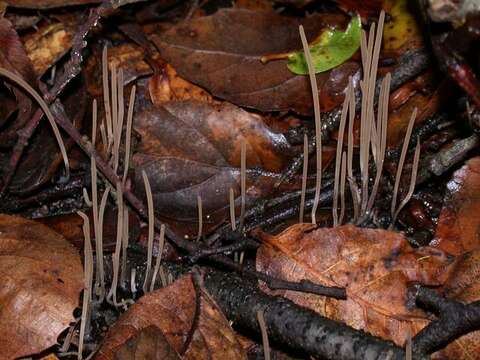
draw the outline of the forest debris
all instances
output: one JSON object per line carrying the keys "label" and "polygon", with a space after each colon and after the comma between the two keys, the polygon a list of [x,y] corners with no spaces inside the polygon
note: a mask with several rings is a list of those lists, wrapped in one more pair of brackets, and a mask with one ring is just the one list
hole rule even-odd
{"label": "forest debris", "polygon": [[[191,276],[184,276],[169,286],[147,294],[130,307],[128,311],[121,316],[114,326],[110,328],[103,345],[96,356],[96,360],[105,360],[114,359],[114,349],[123,344],[139,331],[149,326],[156,326],[162,331],[169,344],[176,352],[180,353],[190,330],[194,317],[196,305],[196,298]],[[188,348],[182,359],[196,359],[205,358],[222,360],[227,359],[235,360],[240,359],[246,359],[245,353],[230,327],[226,319],[210,296],[202,289],[200,300],[200,313],[198,325]]]}
{"label": "forest debris", "polygon": [[347,301],[341,301],[312,295],[281,291],[273,294],[282,295],[301,305],[314,310],[324,316],[343,322],[357,329],[362,329],[380,337],[391,340],[402,347],[405,343],[408,332],[415,334],[429,322],[423,312],[407,305],[408,285],[413,281],[429,286],[442,285],[453,265],[451,258],[439,250],[432,248],[413,249],[403,235],[390,231],[358,228],[348,225],[335,228],[321,228],[315,230],[309,225],[294,225],[277,236],[261,235],[264,243],[257,253],[257,270],[282,279],[292,281],[309,280],[323,285],[347,287]]}
{"label": "forest debris", "polygon": [[[282,111],[293,110],[301,114],[309,115],[313,113],[313,106],[308,78],[292,74],[286,66],[286,60],[273,61],[266,64],[261,63],[260,58],[267,54],[283,53],[299,49],[300,43],[297,30],[300,23],[298,19],[289,18],[266,12],[256,12],[240,9],[223,9],[211,16],[203,17],[184,22],[161,34],[151,36],[162,57],[173,66],[182,78],[204,87],[214,95],[239,105],[255,108],[264,111]],[[317,75],[319,91],[322,95],[321,100],[322,111],[329,111],[343,102],[343,93],[347,86],[349,76],[354,76],[360,70],[356,62],[347,62],[331,71]],[[347,20],[343,15],[311,15],[301,22],[305,28],[307,39],[315,38],[325,26],[338,26],[345,27]]]}
{"label": "forest debris", "polygon": [[55,344],[58,336],[73,320],[73,311],[78,305],[79,295],[83,287],[83,272],[78,252],[62,237],[44,225],[17,217],[0,215],[0,271],[2,282],[0,289],[0,303],[2,304],[0,312],[0,347],[4,358],[16,358],[39,352]]}
{"label": "forest debris", "polygon": [[464,253],[473,250],[480,249],[480,157],[475,157],[466,162],[466,164],[454,173],[452,178],[447,185],[447,192],[445,202],[440,215],[435,237],[432,241],[431,245],[455,255]]}

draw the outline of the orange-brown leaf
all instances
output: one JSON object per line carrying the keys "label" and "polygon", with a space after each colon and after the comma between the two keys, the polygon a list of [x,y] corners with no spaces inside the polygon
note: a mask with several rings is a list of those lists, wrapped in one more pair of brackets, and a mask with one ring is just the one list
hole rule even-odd
{"label": "orange-brown leaf", "polygon": [[[196,296],[191,278],[191,276],[185,276],[169,286],[155,291],[144,296],[125,313],[109,331],[102,347],[97,356],[96,360],[107,360],[114,359],[114,349],[123,344],[136,333],[149,326],[156,326],[161,330],[171,347],[177,352],[181,352],[193,322],[196,304]],[[233,331],[230,327],[227,320],[209,295],[202,290],[199,321],[191,342],[185,354],[182,359],[225,359],[234,360],[247,358]]]}
{"label": "orange-brown leaf", "polygon": [[39,352],[55,344],[58,336],[73,320],[73,310],[77,307],[80,292],[83,287],[83,272],[78,252],[64,238],[45,226],[36,222],[12,216],[0,215],[0,276],[1,280],[0,293],[0,341],[1,357],[7,359],[21,357]]}
{"label": "orange-brown leaf", "polygon": [[428,322],[424,313],[413,306],[407,306],[408,285],[414,281],[426,285],[441,285],[445,280],[452,265],[452,259],[441,251],[431,248],[413,249],[402,234],[383,230],[366,229],[348,225],[335,228],[326,228],[314,229],[313,225],[299,224],[289,228],[277,236],[263,235],[264,244],[257,253],[257,269],[270,275],[291,281],[306,279],[323,285],[346,287],[348,300],[344,301],[307,294],[285,291],[279,293],[299,304],[310,308],[327,317],[344,322],[352,327],[365,330],[377,336],[393,340],[399,345],[403,345],[409,330],[414,335]]}
{"label": "orange-brown leaf", "polygon": [[476,157],[471,159],[461,168],[454,173],[453,177],[447,185],[447,194],[445,203],[440,215],[435,237],[431,245],[455,255],[480,248],[480,157]]}

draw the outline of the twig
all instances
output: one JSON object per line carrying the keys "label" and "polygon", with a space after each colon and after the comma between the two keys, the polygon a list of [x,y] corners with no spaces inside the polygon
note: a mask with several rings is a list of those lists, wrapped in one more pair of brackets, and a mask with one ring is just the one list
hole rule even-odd
{"label": "twig", "polygon": [[423,307],[434,311],[439,314],[439,318],[433,321],[419,332],[413,339],[413,352],[414,356],[422,356],[426,354],[430,354],[441,349],[457,338],[468,333],[476,330],[480,330],[480,300],[469,304],[465,304],[447,299],[440,295],[434,290],[419,286],[417,286],[415,297],[417,304]]}
{"label": "twig", "polygon": [[202,276],[199,269],[193,266],[192,271],[192,281],[195,292],[195,310],[192,323],[186,339],[180,352],[180,355],[183,357],[187,351],[193,339],[195,331],[196,331],[199,325],[201,308],[202,295],[203,281]]}

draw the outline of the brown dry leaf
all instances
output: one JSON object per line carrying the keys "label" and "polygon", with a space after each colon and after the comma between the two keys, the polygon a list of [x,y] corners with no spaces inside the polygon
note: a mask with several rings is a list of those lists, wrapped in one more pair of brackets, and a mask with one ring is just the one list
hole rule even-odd
{"label": "brown dry leaf", "polygon": [[66,53],[72,45],[72,41],[74,33],[72,28],[70,29],[61,23],[54,23],[52,24],[47,24],[39,28],[37,32],[26,36],[23,40],[27,54],[33,65],[36,74],[39,78]]}
{"label": "brown dry leaf", "polygon": [[[115,64],[117,70],[121,68],[124,74],[124,85],[128,84],[140,77],[148,75],[152,73],[152,70],[145,60],[145,53],[141,47],[131,43],[126,43],[116,46],[108,47],[108,64],[110,71]],[[94,55],[89,57],[86,63],[84,71],[86,75],[88,91],[93,96],[99,96],[103,94],[102,85],[102,67],[101,62],[102,56],[102,48],[97,47],[93,49]]]}
{"label": "brown dry leaf", "polygon": [[203,89],[181,78],[170,64],[165,64],[161,69],[159,73],[153,75],[148,84],[150,97],[153,104],[158,106],[170,101],[177,100],[195,100],[212,103],[214,101],[211,95]]}
{"label": "brown dry leaf", "polygon": [[461,168],[454,173],[453,178],[447,183],[447,192],[445,202],[441,211],[435,237],[430,245],[456,255],[461,254],[473,250],[480,249],[480,157],[476,157],[471,159]]}
{"label": "brown dry leaf", "polygon": [[133,160],[136,176],[136,188],[143,189],[142,169],[146,172],[150,180],[157,214],[173,225],[177,224],[183,235],[196,234],[198,221],[197,200],[198,195],[202,197],[205,231],[221,222],[228,213],[230,187],[234,190],[236,196],[240,196],[240,155],[242,142],[246,141],[247,177],[247,201],[267,195],[284,167],[292,155],[292,150],[284,136],[273,132],[264,124],[261,117],[247,112],[229,103],[211,104],[195,101],[170,102],[161,107],[152,106],[136,114],[134,128],[142,138]]}
{"label": "brown dry leaf", "polygon": [[17,217],[0,214],[0,275],[2,282],[0,289],[0,344],[2,358],[10,359],[37,353],[55,344],[58,336],[74,320],[73,311],[78,305],[79,294],[83,287],[83,271],[78,251],[62,237],[42,224]]}
{"label": "brown dry leaf", "polygon": [[[110,329],[101,348],[96,356],[96,360],[109,360],[114,359],[114,350],[120,346],[137,333],[146,327],[155,326],[160,329],[170,345],[177,353],[181,352],[193,322],[196,304],[196,295],[190,275],[181,278],[169,286],[147,294],[130,307]],[[188,359],[234,360],[247,358],[227,320],[209,295],[201,289],[200,306],[200,312],[198,326],[195,330],[190,344],[182,359]]]}
{"label": "brown dry leaf", "polygon": [[135,334],[123,344],[114,350],[114,360],[143,360],[147,359],[156,360],[180,360],[181,358],[178,354],[169,344],[162,331],[157,326],[149,326],[144,328]]}
{"label": "brown dry leaf", "polygon": [[323,285],[346,287],[348,299],[344,301],[314,295],[288,291],[274,292],[288,298],[300,305],[308,307],[325,316],[345,323],[357,329],[362,329],[382,338],[390,339],[400,346],[404,345],[408,332],[415,334],[428,323],[426,315],[413,305],[407,305],[409,283],[415,282],[428,286],[442,285],[453,265],[453,258],[434,248],[413,249],[402,234],[383,230],[360,228],[350,225],[340,226],[336,228],[323,228],[315,229],[312,225],[298,224],[289,228],[277,236],[262,235],[264,243],[257,252],[257,270],[265,272],[269,275],[291,281],[300,281],[304,278]]}
{"label": "brown dry leaf", "polygon": [[[31,63],[27,55],[23,45],[18,35],[11,22],[5,18],[0,18],[0,66],[8,70],[17,74],[33,87],[37,88],[37,79]],[[23,127],[30,118],[33,111],[32,99],[21,89],[15,86],[10,82],[5,82],[11,90],[17,101],[18,116],[11,125],[3,129],[0,135],[0,144],[3,146],[12,146],[17,138],[17,131]],[[0,125],[7,119],[0,119]],[[0,78],[1,82],[5,78]]]}
{"label": "brown dry leaf", "polygon": [[6,4],[13,7],[33,9],[46,9],[60,7],[78,5],[97,3],[101,3],[101,0],[4,0]]}
{"label": "brown dry leaf", "polygon": [[[285,60],[271,61],[265,64],[259,60],[263,55],[283,53],[301,48],[301,44],[298,29],[301,22],[304,26],[308,39],[314,39],[325,26],[345,27],[348,21],[347,17],[342,15],[316,14],[301,20],[293,18],[282,17],[272,12],[251,11],[243,9],[223,9],[211,16],[196,18],[177,25],[163,33],[151,36],[163,59],[174,67],[181,77],[203,87],[216,96],[242,106],[250,107],[264,111],[284,111],[293,110],[298,113],[308,115],[313,113],[313,108],[310,85],[308,77],[295,75],[288,70]],[[340,104],[343,100],[349,77],[358,73],[359,65],[354,62],[347,62],[332,70],[317,75],[322,111],[328,111]]]}

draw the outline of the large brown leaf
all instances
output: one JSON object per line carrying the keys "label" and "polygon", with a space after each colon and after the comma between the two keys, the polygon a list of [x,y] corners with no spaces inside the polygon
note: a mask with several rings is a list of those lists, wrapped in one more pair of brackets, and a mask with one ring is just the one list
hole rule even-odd
{"label": "large brown leaf", "polygon": [[136,172],[136,188],[143,188],[143,181],[141,171],[145,170],[149,178],[154,196],[155,209],[158,215],[175,223],[193,224],[191,231],[182,226],[184,234],[195,233],[197,228],[197,195],[201,196],[203,204],[204,220],[212,226],[222,220],[228,211],[230,187],[238,197],[240,193],[240,156],[242,140],[246,142],[248,196],[250,200],[267,195],[280,171],[287,163],[292,151],[283,135],[272,132],[262,121],[261,117],[247,112],[231,104],[211,104],[195,101],[170,102],[161,107],[149,107],[136,115],[134,128],[141,136],[141,142],[133,158],[133,162]]}
{"label": "large brown leaf", "polygon": [[80,292],[83,287],[83,272],[78,251],[62,237],[47,227],[36,222],[12,216],[0,215],[0,276],[1,280],[0,293],[0,340],[1,358],[11,359],[37,353],[55,344],[58,336],[73,320],[73,310],[77,307]]}
{"label": "large brown leaf", "polygon": [[426,315],[412,304],[408,305],[408,285],[413,282],[431,286],[443,284],[453,266],[453,258],[436,249],[432,248],[413,249],[402,234],[389,231],[359,228],[349,225],[332,228],[313,229],[312,225],[301,224],[292,226],[278,236],[262,235],[264,243],[257,253],[257,269],[270,275],[292,281],[307,279],[324,285],[346,287],[348,300],[344,301],[308,294],[285,291],[277,292],[301,305],[308,307],[327,317],[344,322],[357,329],[362,329],[382,338],[390,339],[399,345],[404,345],[408,332],[415,334],[428,323]]}
{"label": "large brown leaf", "polygon": [[[339,15],[314,15],[304,19],[282,17],[272,12],[257,12],[241,9],[228,9],[219,11],[211,16],[203,17],[184,22],[161,34],[153,36],[153,40],[163,58],[175,67],[180,76],[205,88],[214,95],[239,105],[255,108],[264,111],[282,111],[293,110],[302,114],[311,114],[313,110],[311,91],[308,77],[295,75],[287,69],[286,60],[272,61],[263,65],[260,59],[263,55],[281,53],[299,49],[301,45],[298,29],[300,23],[304,25],[308,39],[314,39],[325,26],[337,26],[344,27],[348,19]],[[321,98],[322,111],[328,111],[343,101],[343,94],[348,84],[348,77],[357,73],[359,69],[358,63],[348,62],[331,71],[316,75]]]}
{"label": "large brown leaf", "polygon": [[5,0],[6,4],[13,7],[25,8],[34,9],[44,9],[60,7],[76,5],[79,5],[95,3],[100,3],[102,0]]}
{"label": "large brown leaf", "polygon": [[480,248],[480,157],[476,157],[471,159],[461,168],[454,173],[453,178],[447,183],[447,192],[444,206],[441,211],[435,237],[431,244],[442,250],[456,255]]}
{"label": "large brown leaf", "polygon": [[[37,84],[34,70],[21,41],[11,22],[7,19],[2,17],[0,20],[0,66],[18,75],[35,88]],[[21,129],[29,119],[33,110],[32,100],[23,90],[11,85],[11,82],[7,82],[17,101],[17,105],[18,115],[10,125],[3,129],[0,135],[0,142],[1,146],[12,146],[17,137],[17,130]],[[6,120],[0,119],[0,125]],[[1,82],[5,78],[0,78]]]}
{"label": "large brown leaf", "polygon": [[[177,353],[181,353],[194,319],[196,304],[196,293],[190,276],[184,276],[169,286],[147,294],[129,308],[110,329],[96,358],[98,360],[113,360],[115,350],[144,328],[151,326],[155,326],[160,329],[170,345]],[[231,360],[246,359],[246,356],[227,320],[221,312],[216,304],[204,290],[200,290],[200,312],[197,327],[194,332],[192,340],[182,359],[203,359],[220,360],[227,359]]]}

